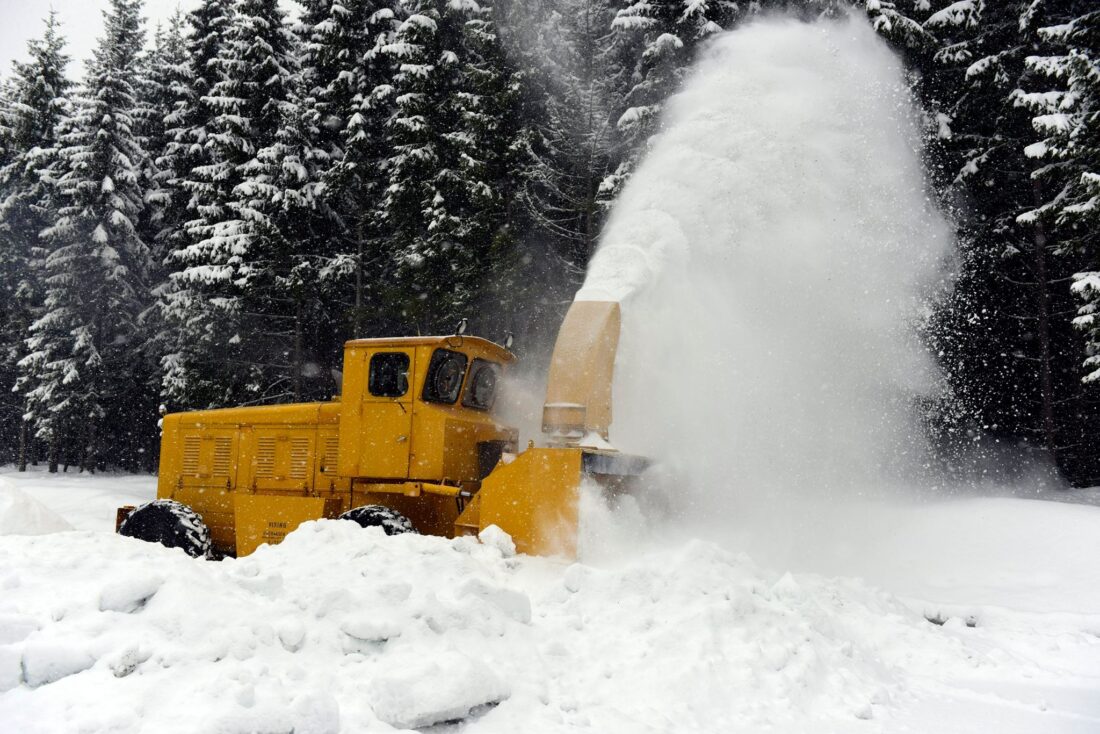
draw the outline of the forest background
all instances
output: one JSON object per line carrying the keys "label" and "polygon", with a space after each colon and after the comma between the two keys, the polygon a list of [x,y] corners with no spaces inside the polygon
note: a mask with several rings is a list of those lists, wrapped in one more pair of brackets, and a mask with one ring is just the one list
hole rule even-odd
{"label": "forest background", "polygon": [[862,13],[904,61],[923,114],[929,191],[957,228],[957,261],[921,331],[943,367],[944,393],[922,407],[946,467],[967,473],[973,445],[1021,447],[1054,463],[1073,484],[1100,484],[1100,186],[1100,11],[1091,0],[763,0],[739,3],[716,0],[300,0],[301,13],[289,18],[276,0],[204,0],[191,12],[146,29],[140,0],[108,0],[101,40],[81,80],[72,79],[62,18],[51,14],[21,60],[0,82],[0,463],[152,471],[157,464],[157,411],[321,399],[337,393],[342,342],[348,338],[450,332],[466,317],[473,332],[499,340],[513,332],[522,357],[539,364],[591,256],[609,208],[660,130],[660,112],[709,38],[766,13],[782,12],[806,19]]}

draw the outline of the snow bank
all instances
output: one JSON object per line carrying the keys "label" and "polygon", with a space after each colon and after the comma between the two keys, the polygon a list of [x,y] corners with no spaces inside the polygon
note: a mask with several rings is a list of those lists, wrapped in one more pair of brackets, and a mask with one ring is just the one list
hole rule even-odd
{"label": "snow bank", "polygon": [[[65,731],[156,732],[362,732],[417,728],[460,719],[469,732],[560,731],[583,729],[602,732],[817,731],[859,731],[866,719],[889,721],[923,690],[954,677],[1080,683],[1091,670],[1047,672],[1021,649],[1005,655],[998,625],[1017,630],[1032,623],[1001,614],[972,628],[946,610],[939,626],[890,595],[856,581],[790,574],[777,577],[707,541],[648,550],[603,568],[511,555],[503,537],[492,544],[407,535],[392,537],[339,520],[307,523],[280,545],[239,560],[200,562],[175,551],[104,533],[78,532],[57,536],[0,537],[0,729],[28,734]],[[1087,645],[1087,634],[1047,627],[1066,650]]]}
{"label": "snow bank", "polygon": [[42,503],[76,529],[113,531],[117,507],[128,504],[137,505],[155,498],[156,488],[156,477],[149,475],[127,475],[108,473],[80,473],[75,471],[49,474],[45,466],[31,466],[24,472],[15,471],[14,467],[0,467],[0,488],[11,487]]}
{"label": "snow bank", "polygon": [[0,535],[36,535],[71,530],[72,526],[61,517],[39,502],[0,477]]}

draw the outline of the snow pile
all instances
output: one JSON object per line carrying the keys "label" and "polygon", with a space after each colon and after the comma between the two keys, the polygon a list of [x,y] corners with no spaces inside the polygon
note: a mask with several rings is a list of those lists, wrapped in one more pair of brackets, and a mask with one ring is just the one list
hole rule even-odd
{"label": "snow pile", "polygon": [[[320,520],[245,559],[207,562],[108,533],[0,538],[0,717],[6,732],[361,732],[423,727],[461,719],[468,731],[602,731],[847,730],[865,719],[888,720],[911,704],[917,691],[953,677],[1004,676],[1032,683],[1057,679],[1022,655],[1004,654],[995,627],[969,627],[946,609],[938,627],[893,597],[856,581],[786,575],[776,577],[711,543],[697,541],[640,553],[628,562],[602,568],[510,555],[506,538],[491,533],[492,544],[407,535],[392,537],[345,522]],[[1081,647],[1088,636],[1058,631],[1061,646]],[[1079,679],[1061,669],[1062,683]]]}
{"label": "snow pile", "polygon": [[951,243],[950,231],[927,195],[919,149],[919,128],[901,64],[862,18],[830,22],[762,21],[715,39],[680,92],[668,105],[661,134],[617,203],[578,300],[623,300],[623,332],[616,377],[613,440],[620,448],[665,461],[678,495],[687,497],[695,515],[737,517],[749,506],[794,503],[806,494],[848,497],[870,494],[921,471],[926,446],[910,415],[911,401],[934,385],[936,370],[913,336],[913,326],[940,280],[940,270]]}
{"label": "snow pile", "polygon": [[40,502],[29,496],[0,477],[0,535],[36,535],[71,530],[72,526]]}
{"label": "snow pile", "polygon": [[219,563],[196,562],[181,553],[115,536],[80,533],[63,545],[53,541],[0,546],[0,586],[5,589],[0,605],[0,689],[17,687],[0,700],[0,718],[24,732],[98,730],[334,732],[392,725],[419,726],[468,715],[471,710],[509,698],[509,644],[530,620],[530,605],[524,594],[502,587],[497,578],[505,569],[477,560],[485,554],[499,560],[501,554],[472,540],[452,545],[434,538],[406,536],[395,540],[348,522],[313,523],[274,548],[264,547],[251,557]]}

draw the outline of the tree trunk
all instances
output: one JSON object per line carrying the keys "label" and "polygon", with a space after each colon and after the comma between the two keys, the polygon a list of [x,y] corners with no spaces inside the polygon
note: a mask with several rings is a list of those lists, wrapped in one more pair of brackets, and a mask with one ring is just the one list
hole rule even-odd
{"label": "tree trunk", "polygon": [[[1035,245],[1036,295],[1040,368],[1041,427],[1045,445],[1056,465],[1058,456],[1057,431],[1054,410],[1055,400],[1051,364],[1050,305],[1047,260],[1047,252],[1048,240],[1042,220],[1036,220],[1033,237]],[[1036,200],[1040,204],[1042,200],[1040,184],[1036,181],[1032,184]]]}
{"label": "tree trunk", "polygon": [[19,430],[18,468],[19,473],[27,471],[28,447],[27,421],[21,420]]}
{"label": "tree trunk", "polygon": [[363,267],[362,263],[363,255],[363,245],[364,229],[363,218],[359,217],[356,227],[357,253],[356,266],[354,304],[353,329],[352,338],[360,338],[362,334],[362,319]]}
{"label": "tree trunk", "polygon": [[58,471],[59,465],[59,447],[56,435],[50,437],[50,441],[48,451],[48,472],[55,475]]}
{"label": "tree trunk", "polygon": [[90,457],[93,453],[90,449],[94,434],[94,430],[91,420],[86,425],[80,445],[78,459],[78,473],[83,473],[87,470],[89,470],[88,463]]}
{"label": "tree trunk", "polygon": [[301,388],[301,380],[303,369],[302,356],[303,358],[302,341],[302,308],[300,296],[296,301],[294,324],[294,339],[293,378],[292,382],[294,402],[301,402],[302,391]]}

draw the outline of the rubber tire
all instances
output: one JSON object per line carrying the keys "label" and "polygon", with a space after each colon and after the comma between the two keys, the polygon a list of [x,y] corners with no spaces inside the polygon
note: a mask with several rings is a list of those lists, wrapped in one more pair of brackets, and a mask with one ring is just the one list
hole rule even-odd
{"label": "rubber tire", "polygon": [[137,507],[121,524],[118,530],[119,534],[148,542],[157,543],[169,548],[179,548],[189,555],[196,558],[211,558],[211,540],[208,528],[200,516],[189,507],[173,500],[159,499]]}
{"label": "rubber tire", "polygon": [[349,520],[357,523],[362,527],[380,527],[389,536],[417,532],[408,518],[400,513],[387,507],[379,505],[364,505],[350,510],[340,515],[338,519]]}

